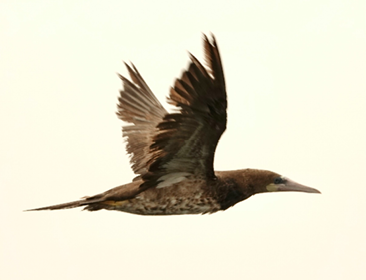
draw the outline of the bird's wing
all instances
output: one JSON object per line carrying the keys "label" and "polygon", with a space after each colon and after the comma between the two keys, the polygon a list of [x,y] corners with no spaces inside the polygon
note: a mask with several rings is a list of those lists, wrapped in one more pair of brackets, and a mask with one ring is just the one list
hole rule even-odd
{"label": "bird's wing", "polygon": [[157,126],[158,131],[153,138],[153,143],[150,147],[148,164],[148,172],[142,175],[143,183],[139,188],[166,187],[183,180],[193,174],[196,178],[209,179],[214,179],[213,163],[216,146],[222,134],[225,130],[227,117],[226,112],[227,104],[224,74],[217,44],[214,37],[211,41],[204,35],[205,68],[193,55],[190,55],[191,61],[188,70],[183,73],[180,79],[176,80],[174,85],[171,89],[168,102],[178,107],[178,112],[165,115],[163,119]]}
{"label": "bird's wing", "polygon": [[152,139],[157,131],[157,124],[162,121],[167,112],[155,96],[137,70],[134,65],[130,66],[125,64],[130,76],[131,81],[120,75],[123,84],[123,88],[120,92],[119,102],[117,106],[118,109],[116,115],[122,120],[130,124],[122,127],[123,136],[127,141],[126,149],[130,157],[130,163],[135,174],[142,175],[146,173],[148,168],[147,161],[149,161],[149,148],[152,143]]}

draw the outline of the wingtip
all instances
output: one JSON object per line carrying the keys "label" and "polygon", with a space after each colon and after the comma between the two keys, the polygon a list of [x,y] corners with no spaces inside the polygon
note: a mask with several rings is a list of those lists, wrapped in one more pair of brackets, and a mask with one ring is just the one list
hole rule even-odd
{"label": "wingtip", "polygon": [[208,37],[205,33],[202,32],[202,34],[204,42],[206,42],[214,46],[217,46],[215,34],[214,36],[213,31],[212,33],[210,30],[209,35]]}
{"label": "wingtip", "polygon": [[127,63],[128,62],[124,61],[123,62],[128,72],[131,72],[132,70],[131,66],[129,65],[132,65],[133,66],[131,62]]}
{"label": "wingtip", "polygon": [[137,69],[134,64],[130,61],[126,62],[127,61],[123,61],[124,64],[128,71],[134,70],[132,71],[137,72]]}

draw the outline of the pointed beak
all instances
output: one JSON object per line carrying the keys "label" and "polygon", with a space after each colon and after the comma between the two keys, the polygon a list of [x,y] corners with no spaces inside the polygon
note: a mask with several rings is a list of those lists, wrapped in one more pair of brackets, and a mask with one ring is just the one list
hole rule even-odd
{"label": "pointed beak", "polygon": [[277,190],[278,191],[294,191],[299,192],[316,193],[321,193],[321,192],[314,188],[308,187],[300,184],[296,182],[289,179],[286,179],[286,182],[283,184],[279,184]]}

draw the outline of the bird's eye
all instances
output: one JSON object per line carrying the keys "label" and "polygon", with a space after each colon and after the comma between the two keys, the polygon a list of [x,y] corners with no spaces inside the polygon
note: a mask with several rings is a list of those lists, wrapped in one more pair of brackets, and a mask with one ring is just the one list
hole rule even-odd
{"label": "bird's eye", "polygon": [[280,177],[278,177],[274,179],[274,184],[279,184],[283,183],[283,179]]}

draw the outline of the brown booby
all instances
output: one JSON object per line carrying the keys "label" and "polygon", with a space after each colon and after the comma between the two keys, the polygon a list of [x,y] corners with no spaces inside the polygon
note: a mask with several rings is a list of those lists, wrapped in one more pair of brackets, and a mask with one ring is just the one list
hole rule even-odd
{"label": "brown booby", "polygon": [[214,36],[209,40],[204,34],[204,65],[190,53],[190,63],[188,68],[171,88],[168,103],[176,106],[177,110],[173,113],[168,113],[157,99],[133,64],[126,65],[131,81],[120,75],[124,87],[120,92],[117,115],[123,121],[128,123],[122,130],[127,143],[126,147],[132,168],[137,177],[130,183],[119,186],[102,193],[72,202],[34,209],[31,210],[51,210],[71,208],[83,206],[85,210],[94,211],[102,209],[120,211],[143,215],[168,215],[213,213],[220,210],[224,210],[257,193],[289,191],[320,193],[318,190],[302,185],[272,171],[253,169],[246,169],[227,171],[214,171],[213,166],[215,149],[221,136],[226,129],[227,115],[227,101],[224,74],[218,47]]}

